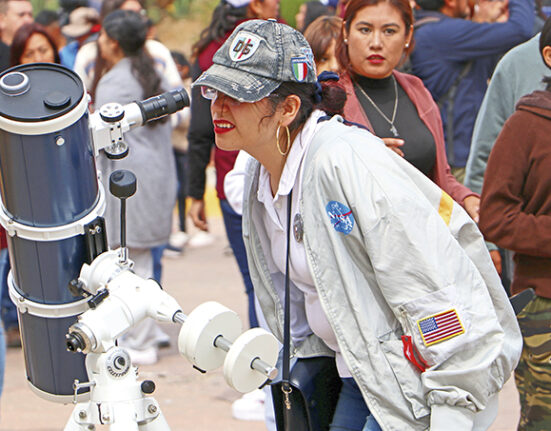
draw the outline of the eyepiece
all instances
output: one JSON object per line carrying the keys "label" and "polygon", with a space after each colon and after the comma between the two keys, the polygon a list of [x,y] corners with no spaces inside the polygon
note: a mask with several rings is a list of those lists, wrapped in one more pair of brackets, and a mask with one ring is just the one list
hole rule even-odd
{"label": "eyepiece", "polygon": [[183,88],[178,90],[173,90],[136,103],[139,107],[142,114],[143,122],[142,124],[144,125],[151,121],[176,112],[190,105],[188,93]]}

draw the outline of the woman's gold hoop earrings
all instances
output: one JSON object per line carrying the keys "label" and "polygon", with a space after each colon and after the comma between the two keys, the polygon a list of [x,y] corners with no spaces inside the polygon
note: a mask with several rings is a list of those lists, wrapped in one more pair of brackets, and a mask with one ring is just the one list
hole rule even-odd
{"label": "woman's gold hoop earrings", "polygon": [[279,124],[277,129],[276,132],[276,142],[277,148],[279,152],[282,156],[286,156],[289,151],[291,143],[290,142],[290,133],[288,128],[286,125],[285,128],[287,136],[287,144],[285,152],[281,150],[279,139],[280,138],[280,134],[281,124]]}

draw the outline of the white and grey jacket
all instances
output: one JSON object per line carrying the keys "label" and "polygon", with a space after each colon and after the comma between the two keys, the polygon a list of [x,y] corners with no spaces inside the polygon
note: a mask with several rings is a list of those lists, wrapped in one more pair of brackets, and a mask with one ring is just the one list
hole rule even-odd
{"label": "white and grey jacket", "polygon": [[[299,208],[304,224],[304,240],[309,268],[326,315],[336,336],[347,366],[360,388],[370,410],[384,431],[425,430],[472,430],[477,416],[497,394],[516,365],[522,348],[522,339],[514,314],[477,227],[464,210],[439,188],[407,162],[385,147],[380,140],[364,130],[342,124],[340,117],[335,117],[323,125],[313,137],[304,161]],[[257,197],[259,164],[252,159],[247,168],[244,197],[243,230],[252,281],[268,325],[279,340],[283,338],[283,310],[261,246],[253,215],[261,209]],[[446,339],[446,333],[430,333],[430,319],[448,311],[463,329],[463,333]],[[332,354],[316,335],[312,335],[298,346],[292,346],[292,352],[300,357]],[[429,367],[422,373],[404,357],[402,335],[409,336]]]}

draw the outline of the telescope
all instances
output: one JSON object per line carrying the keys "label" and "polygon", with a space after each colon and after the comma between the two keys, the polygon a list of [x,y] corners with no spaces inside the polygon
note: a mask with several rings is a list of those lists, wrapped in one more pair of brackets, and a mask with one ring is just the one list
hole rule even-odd
{"label": "telescope", "polygon": [[124,140],[125,132],[189,106],[189,97],[184,90],[174,90],[149,99],[124,105],[109,102],[92,114],[88,111],[89,99],[79,76],[62,65],[35,63],[13,67],[0,75],[0,223],[7,231],[11,270],[8,280],[10,298],[17,305],[28,382],[33,392],[50,401],[76,404],[65,431],[92,430],[96,424],[106,424],[113,430],[170,430],[158,404],[151,396],[155,386],[152,381],[139,382],[128,352],[115,341],[128,330],[147,318],[181,325],[178,341],[179,351],[200,371],[207,372],[222,366],[227,383],[238,391],[248,392],[276,377],[277,340],[266,331],[256,328],[242,333],[241,321],[236,313],[215,302],[203,303],[186,316],[176,301],[153,280],[145,280],[133,273],[125,242],[125,203],[135,193],[138,180],[131,171],[119,170],[110,174],[109,189],[121,201],[121,247],[115,250],[108,249],[104,215],[106,201],[96,168],[95,157],[102,151],[113,160],[125,157],[129,150]]}

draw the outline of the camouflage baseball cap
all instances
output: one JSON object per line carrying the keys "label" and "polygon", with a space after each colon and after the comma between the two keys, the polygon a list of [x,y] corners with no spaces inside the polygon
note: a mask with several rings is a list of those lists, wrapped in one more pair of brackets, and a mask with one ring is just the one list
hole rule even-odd
{"label": "camouflage baseball cap", "polygon": [[301,33],[286,25],[270,19],[271,20],[249,20],[239,25],[216,53],[213,58],[213,65],[194,82],[193,86],[204,86],[212,88],[242,102],[255,102],[269,95],[283,82],[315,83],[317,79],[313,54],[308,43]]}

